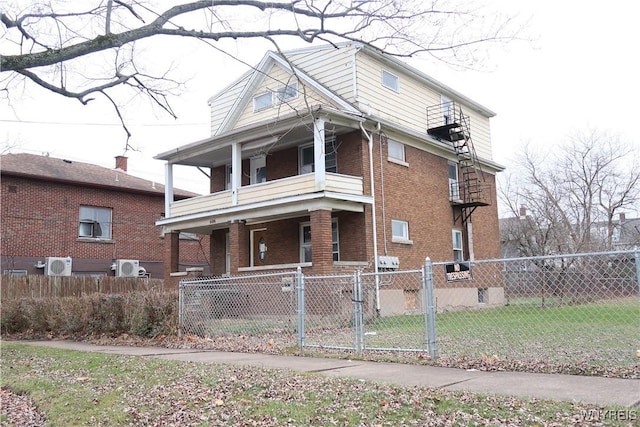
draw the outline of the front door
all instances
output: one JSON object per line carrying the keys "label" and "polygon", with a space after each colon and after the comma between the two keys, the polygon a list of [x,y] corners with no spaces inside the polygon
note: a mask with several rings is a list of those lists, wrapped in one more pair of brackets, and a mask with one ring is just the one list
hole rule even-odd
{"label": "front door", "polygon": [[252,232],[253,236],[252,251],[251,257],[252,261],[252,266],[257,266],[266,265],[268,262],[268,244],[269,246],[268,238],[267,229],[260,229],[258,230],[253,230]]}

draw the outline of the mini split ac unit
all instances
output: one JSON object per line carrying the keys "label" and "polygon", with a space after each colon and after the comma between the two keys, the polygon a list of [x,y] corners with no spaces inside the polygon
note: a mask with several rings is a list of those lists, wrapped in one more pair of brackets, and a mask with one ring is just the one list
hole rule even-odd
{"label": "mini split ac unit", "polygon": [[69,257],[64,258],[62,257],[48,257],[45,259],[44,274],[47,276],[71,276],[72,268],[72,259]]}
{"label": "mini split ac unit", "polygon": [[121,277],[138,277],[139,273],[139,260],[126,260],[120,259],[116,261],[116,276]]}

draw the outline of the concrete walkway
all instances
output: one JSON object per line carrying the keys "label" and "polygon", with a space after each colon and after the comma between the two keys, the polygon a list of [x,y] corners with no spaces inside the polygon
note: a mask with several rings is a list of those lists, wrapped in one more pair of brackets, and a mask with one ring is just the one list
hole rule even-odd
{"label": "concrete walkway", "polygon": [[634,408],[640,407],[640,379],[623,379],[569,375],[508,372],[490,372],[405,364],[275,355],[255,353],[238,353],[191,349],[171,349],[156,347],[103,346],[69,341],[23,341],[27,344],[82,351],[158,358],[162,359],[283,369],[301,372],[315,373],[328,376],[337,376],[409,386],[429,387],[450,390],[462,390],[480,393],[509,395],[521,398],[533,398],[582,402],[588,404]]}

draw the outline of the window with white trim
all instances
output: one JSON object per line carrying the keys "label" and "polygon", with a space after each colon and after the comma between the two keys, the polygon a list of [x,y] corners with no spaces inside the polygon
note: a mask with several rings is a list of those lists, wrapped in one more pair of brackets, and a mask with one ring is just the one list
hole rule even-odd
{"label": "window with white trim", "polygon": [[[299,156],[299,173],[302,174],[311,173],[315,171],[314,144],[307,144],[300,147]],[[335,137],[325,138],[325,171],[330,172],[337,173],[337,153],[335,145]]]}
{"label": "window with white trim", "polygon": [[458,165],[455,163],[448,163],[448,174],[449,192],[450,200],[460,200],[460,191],[458,169]]}
{"label": "window with white trim", "polygon": [[399,220],[391,220],[392,236],[392,242],[410,242],[409,235],[409,229],[407,221]]}
{"label": "window with white trim", "polygon": [[79,213],[79,228],[78,237],[82,238],[99,239],[111,239],[112,211],[110,208],[105,208],[89,206],[80,206]]}
{"label": "window with white trim", "polygon": [[281,103],[289,101],[298,97],[298,82],[294,82],[292,83],[281,87],[274,91],[274,96],[277,102]]}
{"label": "window with white trim", "polygon": [[453,260],[457,262],[464,260],[462,231],[458,230],[452,230],[452,236],[453,256]]}
{"label": "window with white trim", "polygon": [[391,140],[387,140],[388,150],[388,156],[390,159],[394,159],[405,163],[405,145],[401,143]]}
{"label": "window with white trim", "polygon": [[397,92],[399,91],[399,77],[396,75],[389,72],[385,70],[382,70],[382,85],[387,88],[388,88]]}
{"label": "window with white trim", "polygon": [[273,99],[272,92],[269,91],[253,97],[253,111],[255,112],[271,107],[273,103]]}
{"label": "window with white trim", "polygon": [[[309,222],[300,223],[300,262],[303,263],[312,262],[311,226]],[[339,252],[339,241],[338,222],[337,218],[332,218],[332,247],[333,261],[339,261],[340,257]]]}

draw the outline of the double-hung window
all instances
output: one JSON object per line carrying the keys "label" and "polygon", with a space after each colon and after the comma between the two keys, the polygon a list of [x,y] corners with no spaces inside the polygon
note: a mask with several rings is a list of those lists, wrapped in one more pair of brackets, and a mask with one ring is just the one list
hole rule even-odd
{"label": "double-hung window", "polygon": [[461,199],[460,195],[460,191],[458,169],[458,165],[454,163],[448,163],[448,172],[449,192],[450,200],[457,201]]}
{"label": "double-hung window", "polygon": [[404,144],[391,140],[387,140],[388,150],[388,158],[394,160],[401,162],[405,162],[405,148]]}
{"label": "double-hung window", "polygon": [[[300,261],[303,263],[312,262],[312,252],[311,229],[310,222],[300,223]],[[340,257],[339,252],[338,220],[334,218],[332,221],[332,247],[333,261],[339,261]]]}
{"label": "double-hung window", "polygon": [[463,247],[462,231],[458,230],[452,230],[452,236],[453,256],[453,260],[457,262],[464,260]]}
{"label": "double-hung window", "polygon": [[[300,146],[299,158],[300,162],[299,166],[300,174],[311,173],[315,171],[314,146],[312,144]],[[325,168],[326,172],[330,172],[337,173],[337,155],[335,145],[335,137],[325,138]]]}
{"label": "double-hung window", "polygon": [[78,235],[80,238],[103,239],[111,239],[112,210],[108,208],[95,207],[91,206],[81,206],[79,212],[79,230]]}

